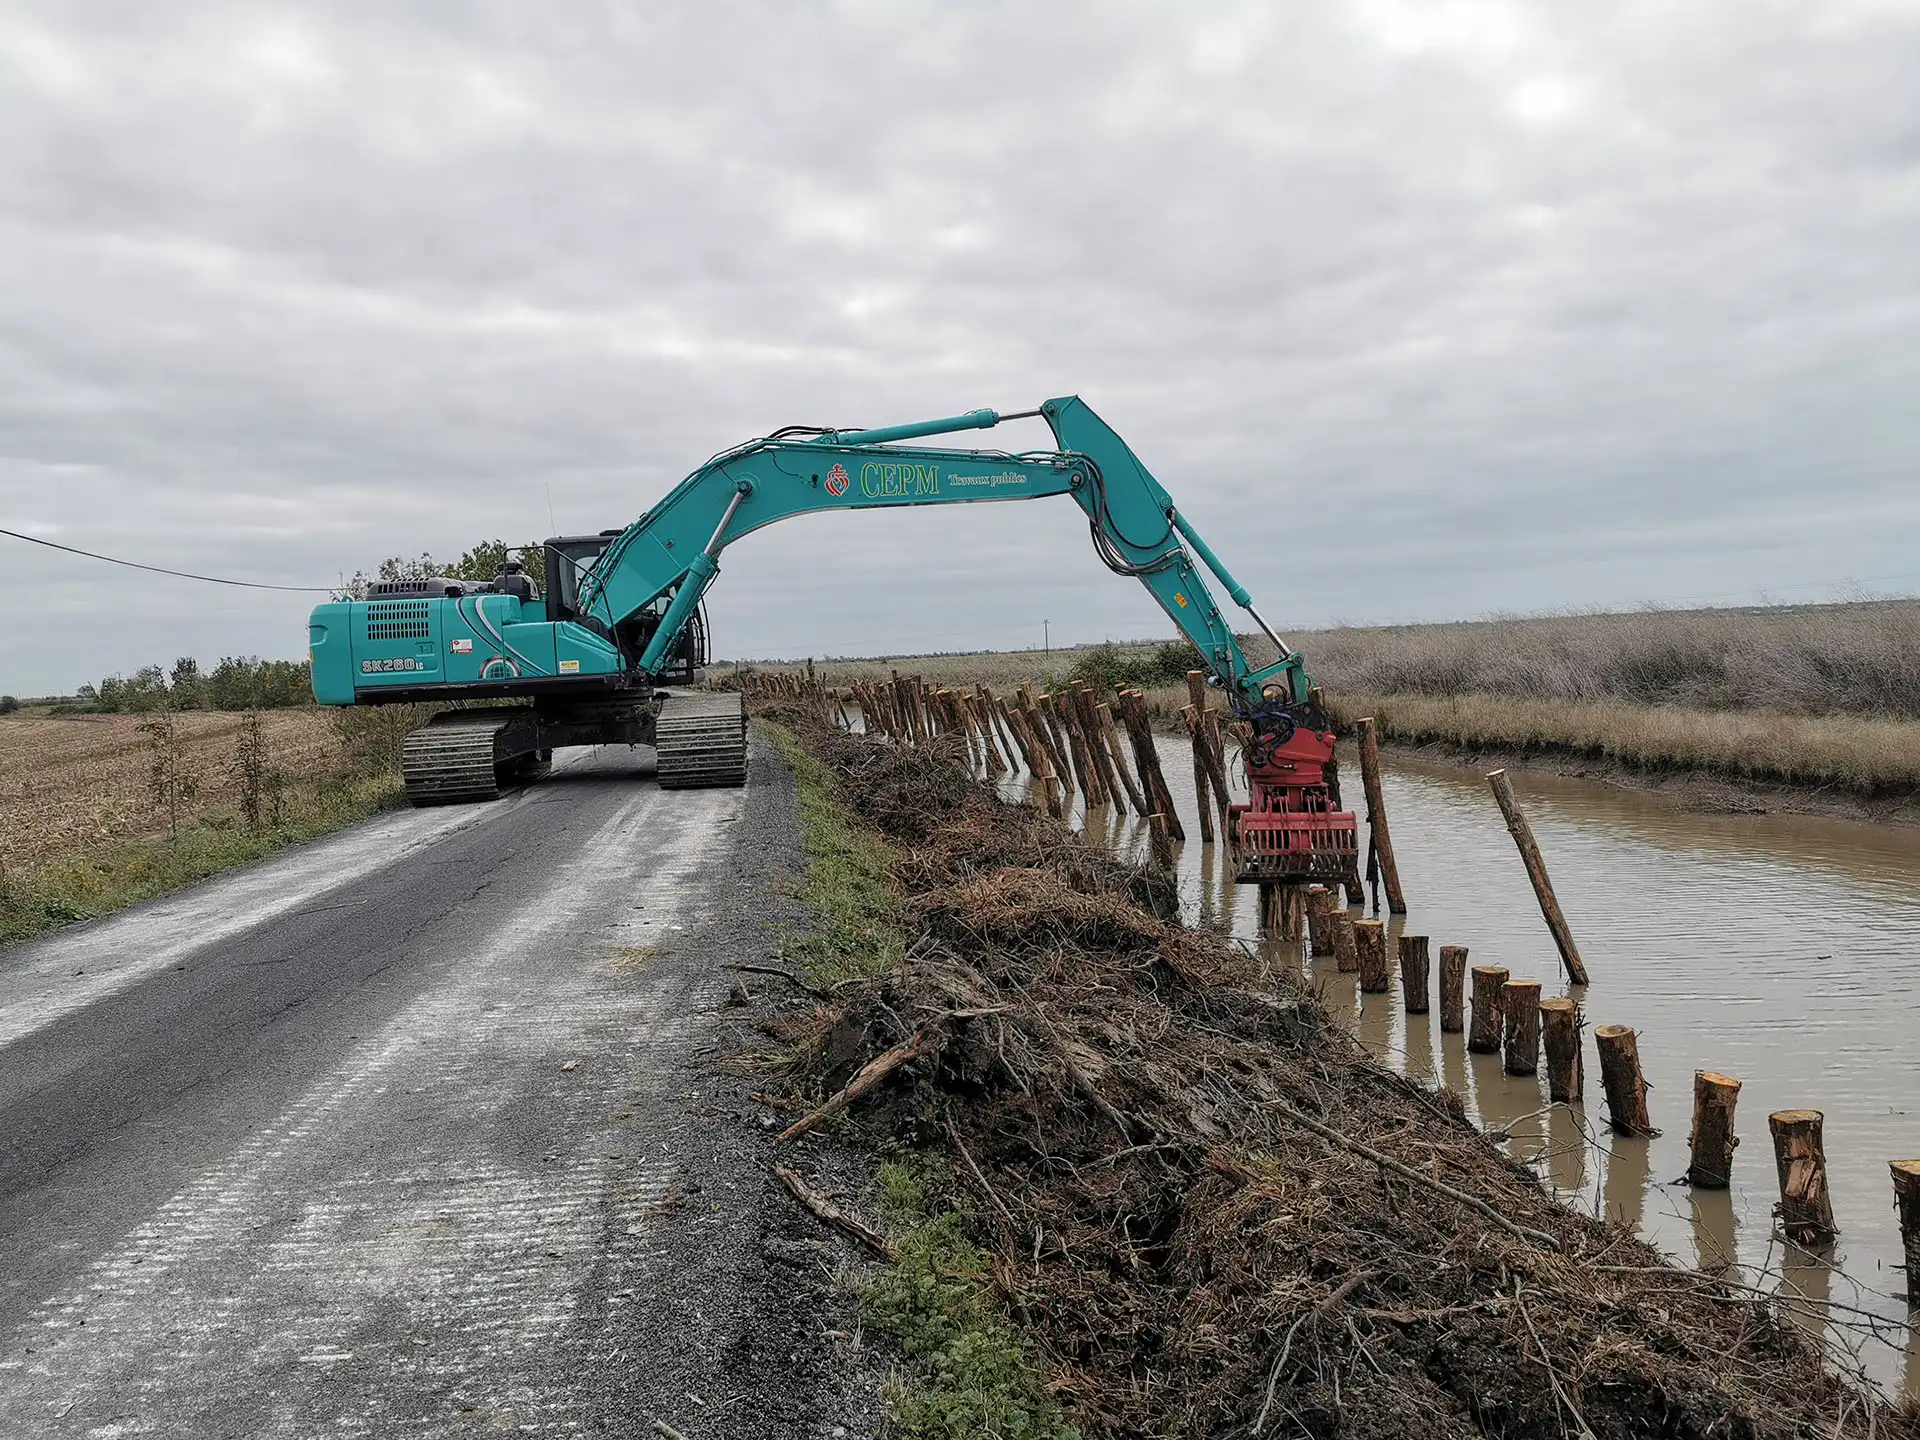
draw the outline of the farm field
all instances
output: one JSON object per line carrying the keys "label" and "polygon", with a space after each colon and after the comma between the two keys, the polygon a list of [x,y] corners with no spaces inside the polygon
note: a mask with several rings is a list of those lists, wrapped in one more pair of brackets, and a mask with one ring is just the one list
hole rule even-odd
{"label": "farm field", "polygon": [[[138,837],[165,829],[168,817],[155,806],[150,779],[152,752],[139,715],[88,715],[58,718],[0,717],[0,863],[14,871],[76,848]],[[183,713],[173,716],[180,734],[183,771],[191,778],[197,795],[182,808],[181,820],[199,820],[237,809],[234,763],[245,717],[229,713]],[[263,711],[259,719],[271,762],[293,780],[312,780],[340,769],[342,748],[328,716],[312,710]]]}

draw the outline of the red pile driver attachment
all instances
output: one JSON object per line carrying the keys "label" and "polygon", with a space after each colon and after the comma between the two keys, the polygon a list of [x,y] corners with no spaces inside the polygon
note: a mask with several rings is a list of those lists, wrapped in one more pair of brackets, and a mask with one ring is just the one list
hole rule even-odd
{"label": "red pile driver attachment", "polygon": [[1288,733],[1256,734],[1242,751],[1250,794],[1249,802],[1230,807],[1228,837],[1238,882],[1274,884],[1335,883],[1357,874],[1357,820],[1353,813],[1335,809],[1326,771],[1334,760],[1334,733],[1299,725]]}

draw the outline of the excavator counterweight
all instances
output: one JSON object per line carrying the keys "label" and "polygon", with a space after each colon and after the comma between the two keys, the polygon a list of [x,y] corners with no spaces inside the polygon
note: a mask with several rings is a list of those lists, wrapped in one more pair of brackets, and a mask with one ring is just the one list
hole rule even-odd
{"label": "excavator counterweight", "polygon": [[[1077,397],[1063,397],[1012,417],[982,409],[938,420],[854,431],[794,426],[719,453],[624,530],[548,540],[543,591],[513,568],[488,585],[437,577],[381,585],[315,608],[310,624],[313,687],[323,705],[512,701],[441,713],[406,740],[402,766],[410,799],[422,803],[488,799],[506,785],[539,778],[557,747],[610,744],[653,746],[662,788],[740,785],[747,774],[746,727],[738,696],[695,691],[708,653],[703,599],[726,545],[776,521],[814,511],[1068,496],[1085,512],[1096,554],[1115,573],[1139,580],[1195,646],[1247,739],[1241,746],[1250,799],[1230,808],[1228,835],[1238,879],[1268,884],[1343,878],[1354,871],[1357,828],[1353,814],[1336,809],[1326,776],[1335,739],[1311,696],[1304,661],[1273,633],[1241,586],[1130,448]],[[929,448],[900,442],[1042,417],[1054,432],[1054,449],[1020,452]],[[1214,600],[1202,572],[1211,573],[1273,643],[1279,658],[1254,667]]]}

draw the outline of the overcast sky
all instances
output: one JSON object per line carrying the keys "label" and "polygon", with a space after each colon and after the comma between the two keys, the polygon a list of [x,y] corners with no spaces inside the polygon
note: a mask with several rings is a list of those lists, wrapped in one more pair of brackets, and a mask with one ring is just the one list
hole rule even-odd
{"label": "overcast sky", "polygon": [[[12,3],[0,8],[0,525],[165,566],[317,585],[391,555],[625,524],[711,451],[789,423],[872,425],[1079,393],[1126,437],[1275,619],[1306,625],[1660,602],[1797,600],[1920,587],[1920,20],[1915,4],[1081,3],[219,4]],[[1145,593],[1097,564],[1077,509],[1065,500],[806,518],[730,549],[711,602],[722,655],[792,655],[1024,645],[1165,632]],[[300,656],[309,597],[234,591],[112,569],[0,538],[0,689],[38,694],[180,654]],[[980,440],[1025,449],[1046,437],[1029,421]]]}

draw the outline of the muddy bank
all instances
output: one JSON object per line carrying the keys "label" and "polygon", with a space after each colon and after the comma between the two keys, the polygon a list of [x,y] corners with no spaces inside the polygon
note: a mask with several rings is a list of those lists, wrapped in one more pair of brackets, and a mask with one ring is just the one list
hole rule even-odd
{"label": "muddy bank", "polygon": [[841,777],[848,807],[892,844],[915,928],[910,961],[881,978],[839,986],[802,1043],[815,1093],[827,1094],[881,1054],[914,1054],[851,1110],[869,1138],[942,1154],[992,1263],[992,1280],[1084,1430],[1094,1435],[1773,1435],[1904,1433],[1864,1390],[1825,1371],[1819,1353],[1767,1300],[1671,1266],[1625,1231],[1571,1213],[1467,1124],[1458,1097],[1392,1076],[1336,1025],[1295,975],[1268,973],[1256,953],[1168,922],[1167,886],[1028,808],[1004,805],[938,748],[907,754],[781,715]]}
{"label": "muddy bank", "polygon": [[1713,814],[1799,814],[1898,825],[1920,825],[1920,784],[1907,793],[1863,793],[1837,784],[1794,784],[1743,777],[1709,769],[1639,766],[1572,747],[1494,747],[1433,740],[1418,742],[1388,738],[1382,748],[1394,754],[1452,765],[1479,775],[1500,767],[1519,773],[1530,771],[1590,781],[1653,795],[1684,810]]}

